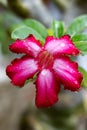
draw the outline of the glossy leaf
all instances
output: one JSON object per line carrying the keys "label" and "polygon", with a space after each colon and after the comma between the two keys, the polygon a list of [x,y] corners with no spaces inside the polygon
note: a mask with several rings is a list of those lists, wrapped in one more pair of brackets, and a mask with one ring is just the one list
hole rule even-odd
{"label": "glossy leaf", "polygon": [[78,49],[79,48],[81,50],[82,54],[87,54],[87,34],[77,34],[79,35],[74,35],[76,36],[72,37],[72,39]]}
{"label": "glossy leaf", "polygon": [[80,16],[72,21],[72,22],[69,26],[66,32],[68,34],[72,36],[70,37],[72,37],[79,32],[80,32],[86,28],[87,26],[87,15],[83,15],[81,16]]}
{"label": "glossy leaf", "polygon": [[78,41],[82,42],[80,41],[87,41],[87,34],[77,34],[79,35],[74,35],[76,36],[72,37],[72,39],[74,42]]}
{"label": "glossy leaf", "polygon": [[42,41],[43,43],[45,39],[36,31],[32,28],[30,27],[24,26],[26,25],[21,25],[21,26],[17,28],[13,31],[11,35],[12,39],[22,39],[26,38],[29,34],[33,34],[36,38],[37,39]]}
{"label": "glossy leaf", "polygon": [[78,41],[74,42],[77,48],[81,50],[81,52],[83,55],[87,54],[87,41]]}
{"label": "glossy leaf", "polygon": [[10,34],[16,29],[21,27],[22,26],[24,25],[22,24],[13,24],[13,26],[12,24],[8,30],[9,34]]}
{"label": "glossy leaf", "polygon": [[48,35],[47,30],[44,26],[45,25],[43,25],[39,22],[35,20],[31,19],[26,19],[28,20],[24,20],[23,22],[26,26],[31,28],[35,30],[37,32],[45,39],[47,36]]}
{"label": "glossy leaf", "polygon": [[86,71],[81,67],[79,67],[79,71],[83,74],[83,78],[82,85],[83,87],[87,88],[87,71]]}
{"label": "glossy leaf", "polygon": [[52,24],[52,26],[54,37],[61,37],[64,33],[64,23],[60,21],[56,21],[54,20]]}

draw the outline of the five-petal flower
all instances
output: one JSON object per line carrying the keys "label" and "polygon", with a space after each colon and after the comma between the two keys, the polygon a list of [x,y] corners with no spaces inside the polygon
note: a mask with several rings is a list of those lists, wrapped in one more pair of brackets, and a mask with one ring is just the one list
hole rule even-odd
{"label": "five-petal flower", "polygon": [[60,85],[62,84],[64,85],[64,89],[67,89],[73,91],[78,91],[76,90],[80,89],[80,85],[82,80],[82,75],[78,70],[78,64],[75,62],[71,61],[68,55],[75,55],[79,54],[79,51],[75,46],[70,38],[70,36],[69,35],[65,35],[60,38],[55,38],[52,36],[48,36],[44,45],[43,47],[40,42],[34,38],[35,37],[31,35],[29,36],[23,40],[17,40],[12,44],[9,47],[9,48],[12,52],[19,53],[23,53],[25,54],[22,58],[13,60],[11,64],[7,66],[6,71],[7,75],[11,78],[13,84],[17,86],[23,86],[26,80],[30,78],[33,78],[34,75],[37,74],[37,77],[35,82],[36,86],[36,103],[37,107],[48,107],[52,105],[57,102],[58,98],[58,94],[60,89]]}

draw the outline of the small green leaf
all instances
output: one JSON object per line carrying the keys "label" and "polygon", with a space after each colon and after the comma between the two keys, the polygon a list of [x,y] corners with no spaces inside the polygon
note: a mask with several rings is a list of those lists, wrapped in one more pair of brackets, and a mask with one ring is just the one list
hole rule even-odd
{"label": "small green leaf", "polygon": [[72,39],[78,49],[80,49],[83,55],[87,54],[87,34],[80,34],[73,36]]}
{"label": "small green leaf", "polygon": [[30,27],[24,26],[26,25],[21,25],[21,26],[12,31],[11,35],[12,39],[22,39],[26,38],[29,34],[33,34],[36,38],[37,39],[42,40],[40,41],[44,42],[44,38],[36,31],[32,28]]}
{"label": "small green leaf", "polygon": [[76,36],[72,37],[72,39],[74,42],[79,41],[83,41],[81,42],[86,41],[87,41],[87,34],[77,34],[79,35],[74,35]]}
{"label": "small green leaf", "polygon": [[41,35],[44,39],[48,36],[47,29],[39,22],[35,20],[31,19],[26,19],[28,20],[24,20],[23,23],[28,27],[32,28],[33,29]]}
{"label": "small green leaf", "polygon": [[16,29],[24,25],[22,24],[14,24],[10,26],[8,30],[9,34],[10,34]]}
{"label": "small green leaf", "polygon": [[74,42],[77,48],[81,50],[82,54],[85,55],[87,54],[87,41],[78,41]]}
{"label": "small green leaf", "polygon": [[87,27],[87,15],[84,15],[80,16],[72,21],[72,22],[68,28],[66,32],[66,34],[68,34],[72,37],[77,33],[81,32],[83,30]]}
{"label": "small green leaf", "polygon": [[64,33],[64,23],[60,21],[56,21],[54,20],[52,24],[52,26],[54,37],[58,37],[58,38],[62,36]]}
{"label": "small green leaf", "polygon": [[83,87],[87,88],[87,71],[86,71],[81,67],[79,67],[79,71],[83,74],[83,78],[82,85]]}

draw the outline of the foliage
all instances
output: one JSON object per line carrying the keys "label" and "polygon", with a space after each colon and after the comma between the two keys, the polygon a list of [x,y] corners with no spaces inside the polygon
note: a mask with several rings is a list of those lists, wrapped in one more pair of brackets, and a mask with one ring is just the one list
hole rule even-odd
{"label": "foliage", "polygon": [[[86,28],[87,24],[87,15],[82,15],[84,16],[81,16],[72,21],[72,22],[66,30],[64,33],[65,26],[64,28],[64,23],[61,21],[55,21],[55,19],[52,23],[52,26],[50,30],[50,32],[53,32],[54,37],[60,37],[65,34],[69,34],[72,38],[73,42],[75,43],[76,47],[80,49],[82,54],[87,54],[87,34],[85,33],[86,34],[80,33],[80,32]],[[42,40],[40,41],[44,42],[47,35],[49,35],[47,29],[39,22],[35,20],[31,19],[26,19],[28,20],[25,20],[19,24],[19,27],[17,24],[13,30],[12,29],[11,35],[12,39],[16,39],[19,38],[23,39],[30,34],[33,34],[36,38],[37,39]]]}
{"label": "foliage", "polygon": [[52,24],[53,35],[56,37],[61,37],[64,33],[64,23],[61,21],[56,21],[54,20]]}
{"label": "foliage", "polygon": [[13,30],[11,35],[12,39],[17,39],[18,38],[23,39],[29,35],[29,34],[33,34],[36,38],[37,39],[42,41],[43,42],[44,42],[47,35],[48,35],[47,30],[41,23],[35,20],[31,19],[26,19],[28,20],[24,20],[19,27],[18,27]]}

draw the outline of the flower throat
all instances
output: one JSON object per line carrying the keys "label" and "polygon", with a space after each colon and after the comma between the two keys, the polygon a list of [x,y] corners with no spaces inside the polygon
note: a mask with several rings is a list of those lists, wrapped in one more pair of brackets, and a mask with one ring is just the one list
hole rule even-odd
{"label": "flower throat", "polygon": [[53,62],[54,58],[53,58],[52,54],[51,54],[47,51],[43,51],[41,52],[40,52],[37,58],[38,58],[38,64],[40,69],[45,69],[50,68],[48,69],[52,68],[53,64]]}

